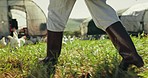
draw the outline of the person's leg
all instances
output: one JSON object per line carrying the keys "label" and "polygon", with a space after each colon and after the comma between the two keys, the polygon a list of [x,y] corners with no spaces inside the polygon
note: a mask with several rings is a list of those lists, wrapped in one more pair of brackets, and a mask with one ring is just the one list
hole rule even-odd
{"label": "person's leg", "polygon": [[53,76],[55,73],[55,66],[53,65],[56,65],[58,60],[58,58],[60,54],[61,51],[62,43],[63,32],[55,32],[47,30],[47,56],[45,57],[46,58],[41,61],[46,67],[47,65],[47,76]]}
{"label": "person's leg", "polygon": [[119,52],[119,53],[123,58],[123,60],[122,60],[120,65],[119,66],[121,69],[126,70],[127,70],[129,65],[132,64],[136,65],[138,67],[142,67],[144,64],[142,59],[138,54],[132,41],[130,37],[123,26],[118,17],[116,13],[113,8],[106,4],[106,0],[85,0],[86,3],[91,13],[93,19],[97,27],[101,27],[104,31],[106,31],[110,38],[112,42]]}
{"label": "person's leg", "polygon": [[59,56],[61,51],[62,43],[63,32],[55,32],[48,30],[47,31],[47,54],[46,58],[42,61],[45,63],[52,62],[53,64],[54,65],[55,65]]}
{"label": "person's leg", "polygon": [[119,66],[121,69],[126,70],[128,69],[129,65],[133,65],[131,64],[138,66],[136,67],[141,67],[145,64],[144,63],[142,59],[138,54],[134,45],[130,37],[120,21],[117,22],[109,26],[106,30],[106,31],[110,38],[112,42],[119,52],[119,53],[123,58]]}
{"label": "person's leg", "polygon": [[47,70],[48,76],[53,76],[53,75],[55,72],[55,66],[58,60],[58,56],[59,57],[61,52],[62,42],[63,32],[69,16],[74,4],[76,0],[50,0],[50,4],[48,8],[48,13],[47,28],[47,56],[42,60],[40,62],[47,66]]}
{"label": "person's leg", "polygon": [[74,4],[76,0],[50,0],[50,4],[48,8],[48,13],[47,28],[48,29],[47,34],[48,32],[47,39],[47,55],[45,59],[42,61],[45,63],[51,62],[54,66],[56,64],[57,60],[60,55],[62,44],[62,42],[63,32],[69,16]]}

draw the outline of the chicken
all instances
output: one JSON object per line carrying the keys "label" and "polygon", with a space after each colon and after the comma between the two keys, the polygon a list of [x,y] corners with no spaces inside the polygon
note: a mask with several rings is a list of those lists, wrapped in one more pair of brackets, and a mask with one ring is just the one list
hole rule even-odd
{"label": "chicken", "polygon": [[41,42],[41,40],[42,38],[38,36],[37,37],[33,37],[31,36],[29,40],[33,42],[35,44],[39,42]]}
{"label": "chicken", "polygon": [[7,44],[5,40],[5,37],[2,37],[1,41],[0,39],[0,45],[1,47],[5,47]]}
{"label": "chicken", "polygon": [[64,44],[67,44],[68,40],[68,38],[64,35],[62,41],[63,39],[62,43]]}
{"label": "chicken", "polygon": [[19,38],[20,43],[20,47],[25,45],[26,41],[26,36],[22,36],[24,37]]}
{"label": "chicken", "polygon": [[8,36],[8,37],[10,41],[10,46],[13,48],[18,48],[24,45],[25,43],[25,37],[23,36],[22,38],[18,38],[18,36],[16,32],[13,32],[13,38],[12,36]]}

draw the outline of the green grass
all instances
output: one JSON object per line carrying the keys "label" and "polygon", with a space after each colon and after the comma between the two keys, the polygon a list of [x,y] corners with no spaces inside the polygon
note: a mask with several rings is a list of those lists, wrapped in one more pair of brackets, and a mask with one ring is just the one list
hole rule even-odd
{"label": "green grass", "polygon": [[[139,38],[132,37],[138,52],[143,58],[145,65],[143,68],[138,69],[134,66],[130,67],[128,72],[125,72],[118,70],[118,66],[121,60],[121,56],[119,55],[117,51],[112,44],[110,40],[106,39],[102,40],[75,40],[75,41],[71,43],[63,44],[61,55],[60,55],[58,63],[56,66],[56,71],[54,76],[57,78],[84,78],[81,76],[84,76],[90,74],[92,77],[97,78],[118,78],[118,72],[120,71],[120,76],[121,74],[123,78],[148,78],[148,39],[147,37]],[[29,45],[13,50],[10,49],[9,46],[0,49],[0,78],[48,78],[46,70],[47,66],[38,63],[38,59],[46,56],[46,43],[39,43],[35,45]]]}

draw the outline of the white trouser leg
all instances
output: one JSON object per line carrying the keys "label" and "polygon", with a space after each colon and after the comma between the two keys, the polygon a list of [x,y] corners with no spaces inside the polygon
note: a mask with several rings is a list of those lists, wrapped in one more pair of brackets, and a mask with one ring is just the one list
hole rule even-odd
{"label": "white trouser leg", "polygon": [[104,30],[109,26],[114,23],[118,21],[120,21],[114,9],[108,5],[106,4],[106,0],[85,0],[87,6],[91,14],[94,21],[97,26],[98,27]]}
{"label": "white trouser leg", "polygon": [[76,1],[77,0],[50,0],[50,4],[48,8],[48,13],[47,28],[48,30],[53,31],[59,32],[64,31],[65,27],[66,24],[72,9]]}

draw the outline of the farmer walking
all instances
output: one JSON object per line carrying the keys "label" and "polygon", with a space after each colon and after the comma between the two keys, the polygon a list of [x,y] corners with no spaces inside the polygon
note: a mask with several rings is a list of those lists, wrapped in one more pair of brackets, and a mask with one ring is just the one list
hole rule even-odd
{"label": "farmer walking", "polygon": [[[119,66],[122,70],[127,71],[129,66],[130,65],[134,65],[138,67],[139,68],[143,66],[144,64],[143,60],[142,59],[138,54],[134,45],[130,37],[119,19],[115,11],[112,7],[107,4],[106,5],[106,0],[85,0],[85,2],[88,8],[95,23],[98,28],[100,28],[106,32],[114,45],[119,52],[119,53],[122,57],[123,58]],[[47,27],[48,31],[47,44],[47,56],[41,61],[48,64],[49,62],[53,65],[55,65],[57,62],[60,55],[62,44],[62,42],[63,32],[68,19],[76,0],[50,0],[50,4],[48,8],[48,16]]]}

